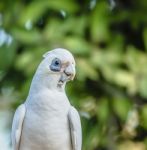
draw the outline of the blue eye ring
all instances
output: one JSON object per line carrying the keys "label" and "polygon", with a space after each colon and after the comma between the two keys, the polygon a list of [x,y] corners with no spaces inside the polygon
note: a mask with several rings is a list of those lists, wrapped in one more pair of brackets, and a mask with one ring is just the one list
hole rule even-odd
{"label": "blue eye ring", "polygon": [[61,69],[61,60],[57,58],[56,58],[54,59],[53,59],[50,66],[50,70],[55,72],[59,72]]}

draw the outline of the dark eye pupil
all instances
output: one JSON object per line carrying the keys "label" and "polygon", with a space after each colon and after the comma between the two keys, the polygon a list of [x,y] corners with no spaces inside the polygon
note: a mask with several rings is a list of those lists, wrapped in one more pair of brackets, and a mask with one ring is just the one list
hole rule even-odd
{"label": "dark eye pupil", "polygon": [[59,62],[57,61],[55,61],[55,65],[59,65]]}

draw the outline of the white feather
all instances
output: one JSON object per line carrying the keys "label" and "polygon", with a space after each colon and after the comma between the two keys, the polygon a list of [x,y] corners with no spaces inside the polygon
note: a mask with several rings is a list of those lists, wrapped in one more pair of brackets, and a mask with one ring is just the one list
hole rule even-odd
{"label": "white feather", "polygon": [[15,150],[19,150],[20,140],[21,139],[22,127],[24,119],[25,113],[26,113],[26,109],[24,104],[23,104],[19,106],[16,111],[14,117],[12,125],[12,131],[11,136],[13,149]]}
{"label": "white feather", "polygon": [[72,106],[69,111],[68,117],[69,119],[70,128],[72,141],[73,150],[81,150],[82,144],[82,135],[81,124],[79,115],[76,109]]}

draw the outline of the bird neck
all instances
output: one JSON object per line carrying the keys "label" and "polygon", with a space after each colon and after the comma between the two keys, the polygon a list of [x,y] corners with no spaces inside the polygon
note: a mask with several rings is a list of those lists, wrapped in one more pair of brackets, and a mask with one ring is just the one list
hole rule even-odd
{"label": "bird neck", "polygon": [[40,92],[45,89],[58,92],[64,92],[65,94],[65,87],[66,83],[65,82],[62,86],[58,86],[58,80],[56,79],[60,78],[58,76],[60,75],[52,74],[48,76],[37,72],[36,72],[33,78],[30,89],[29,94],[30,92],[30,94],[35,92],[36,93]]}

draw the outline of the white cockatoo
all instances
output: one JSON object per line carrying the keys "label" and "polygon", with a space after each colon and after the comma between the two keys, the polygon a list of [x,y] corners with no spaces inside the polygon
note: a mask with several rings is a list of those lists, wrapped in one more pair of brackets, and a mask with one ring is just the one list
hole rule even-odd
{"label": "white cockatoo", "polygon": [[50,51],[43,55],[44,58],[40,64],[33,78],[28,96],[25,102],[18,107],[15,113],[12,126],[12,145],[14,150],[81,150],[82,140],[81,126],[80,119],[79,115],[76,109],[70,104],[65,92],[65,86],[67,81],[73,80],[75,73],[75,61],[71,53],[67,50],[60,48]]}

